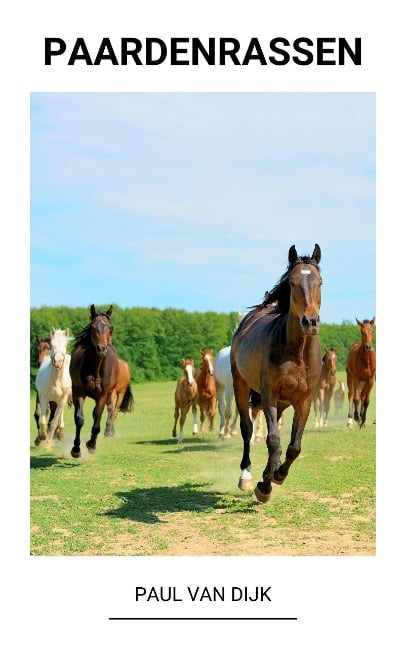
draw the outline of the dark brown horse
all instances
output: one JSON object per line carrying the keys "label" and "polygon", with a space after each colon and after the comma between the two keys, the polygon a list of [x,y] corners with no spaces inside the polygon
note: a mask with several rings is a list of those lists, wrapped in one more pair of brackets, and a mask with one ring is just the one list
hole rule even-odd
{"label": "dark brown horse", "polygon": [[[113,307],[111,306],[106,312],[96,311],[93,304],[90,309],[90,323],[74,340],[70,366],[70,373],[72,381],[72,396],[74,407],[74,417],[76,432],[71,455],[75,458],[81,457],[80,444],[80,435],[84,422],[84,412],[83,408],[86,397],[92,398],[95,402],[95,406],[93,410],[93,422],[90,439],[86,444],[89,452],[95,452],[97,437],[100,431],[101,420],[105,405],[110,410],[107,418],[105,435],[110,436],[115,433],[112,429],[112,422],[114,407],[114,399],[117,395],[120,367],[119,360],[112,342],[113,327],[110,320]],[[122,412],[130,411],[133,400],[129,384],[119,409]]]}
{"label": "dark brown horse", "polygon": [[322,367],[319,381],[314,393],[313,402],[316,418],[315,427],[326,427],[328,423],[328,417],[331,399],[333,395],[336,382],[337,350],[332,347],[329,348],[325,347],[325,353],[322,359]]}
{"label": "dark brown horse", "polygon": [[360,429],[366,425],[366,415],[370,398],[370,393],[374,385],[376,370],[376,355],[373,346],[373,340],[375,317],[371,320],[366,319],[362,322],[356,319],[357,323],[360,328],[361,336],[361,342],[354,343],[350,348],[348,353],[346,366],[349,408],[347,425],[348,429],[353,427],[353,420],[358,421]]}
{"label": "dark brown horse", "polygon": [[[287,270],[273,289],[266,293],[262,303],[252,308],[240,324],[233,337],[231,351],[231,364],[235,397],[240,416],[240,425],[243,442],[243,452],[239,485],[243,491],[252,488],[253,478],[251,474],[250,445],[253,427],[249,412],[251,390],[260,396],[267,427],[268,462],[263,473],[263,481],[258,483],[255,489],[255,496],[261,503],[269,500],[273,483],[282,484],[288,474],[290,466],[300,453],[302,436],[308,417],[315,387],[319,379],[321,368],[321,354],[318,333],[322,283],[319,267],[321,255],[320,247],[317,243],[311,256],[298,256],[294,245],[289,249]],[[291,404],[294,409],[290,443],[287,448],[285,461],[281,463],[281,446],[278,422],[283,412]]]}
{"label": "dark brown horse", "polygon": [[174,399],[175,400],[174,419],[174,425],[172,431],[172,436],[177,438],[177,423],[179,418],[179,430],[178,443],[183,443],[183,432],[184,426],[188,412],[192,407],[193,423],[193,435],[198,434],[197,423],[197,403],[198,389],[194,374],[194,362],[193,358],[184,358],[182,361],[182,367],[184,374],[177,382]]}
{"label": "dark brown horse", "polygon": [[196,376],[196,380],[198,388],[198,397],[197,401],[200,409],[200,433],[204,432],[205,424],[205,417],[207,416],[209,420],[209,430],[213,432],[214,426],[214,422],[217,406],[217,399],[216,384],[214,374],[214,357],[212,349],[199,350],[202,360],[200,368]]}

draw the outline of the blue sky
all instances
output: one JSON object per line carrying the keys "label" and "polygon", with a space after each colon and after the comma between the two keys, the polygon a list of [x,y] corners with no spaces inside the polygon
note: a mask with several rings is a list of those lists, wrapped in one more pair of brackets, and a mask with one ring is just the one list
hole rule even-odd
{"label": "blue sky", "polygon": [[191,311],[240,311],[259,301],[285,270],[289,246],[295,243],[298,253],[311,253],[316,242],[321,246],[323,285],[321,320],[325,322],[373,318],[375,311],[375,93],[263,93],[259,92],[229,93],[63,93],[31,93],[31,306],[54,305],[80,306],[117,304],[122,307],[182,308]]}

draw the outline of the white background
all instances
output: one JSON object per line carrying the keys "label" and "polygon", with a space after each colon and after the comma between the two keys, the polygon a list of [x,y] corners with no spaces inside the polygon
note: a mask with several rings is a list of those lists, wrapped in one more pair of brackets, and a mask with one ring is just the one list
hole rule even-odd
{"label": "white background", "polygon": [[[26,645],[46,647],[133,645],[199,646],[228,644],[324,647],[388,644],[398,645],[402,636],[400,603],[404,569],[403,542],[400,526],[404,508],[401,477],[404,440],[399,380],[392,357],[403,355],[404,305],[401,264],[404,256],[399,228],[404,219],[404,82],[400,3],[381,3],[343,0],[338,3],[288,1],[284,3],[224,1],[84,2],[55,3],[39,0],[32,4],[16,2],[3,14],[1,49],[2,81],[1,119],[2,197],[2,307],[1,328],[3,361],[1,365],[2,421],[2,561],[3,619],[1,630],[8,646]],[[34,91],[220,91],[364,91],[377,93],[377,164],[378,342],[378,540],[376,557],[139,558],[29,557],[29,400],[29,94]],[[45,69],[43,51],[45,36],[59,36],[71,43],[81,35],[91,47],[103,37],[188,37],[231,36],[243,41],[254,36],[265,42],[279,34],[288,38],[328,36],[362,37],[363,66],[325,67],[309,66],[183,67],[67,67],[63,62]],[[190,587],[272,586],[272,603],[190,603],[135,603],[135,585],[175,587],[180,594]],[[108,621],[115,616],[248,617],[298,617],[298,621]]]}

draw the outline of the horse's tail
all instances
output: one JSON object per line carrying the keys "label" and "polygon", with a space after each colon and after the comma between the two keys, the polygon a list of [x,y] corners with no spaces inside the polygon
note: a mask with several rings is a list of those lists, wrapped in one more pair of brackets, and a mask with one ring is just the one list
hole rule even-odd
{"label": "horse's tail", "polygon": [[123,413],[127,413],[133,411],[134,403],[134,398],[131,389],[130,385],[128,385],[127,389],[124,396],[123,400],[119,409],[119,411]]}

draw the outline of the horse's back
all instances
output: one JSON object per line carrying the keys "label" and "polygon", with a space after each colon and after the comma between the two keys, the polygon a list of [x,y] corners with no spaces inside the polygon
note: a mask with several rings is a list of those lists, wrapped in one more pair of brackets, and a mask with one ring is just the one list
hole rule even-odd
{"label": "horse's back", "polygon": [[281,318],[276,314],[265,309],[247,315],[241,323],[234,335],[231,347],[231,365],[235,366],[240,374],[253,389],[259,391],[260,370],[261,366],[263,353],[269,354],[269,350],[272,344],[273,332]]}

